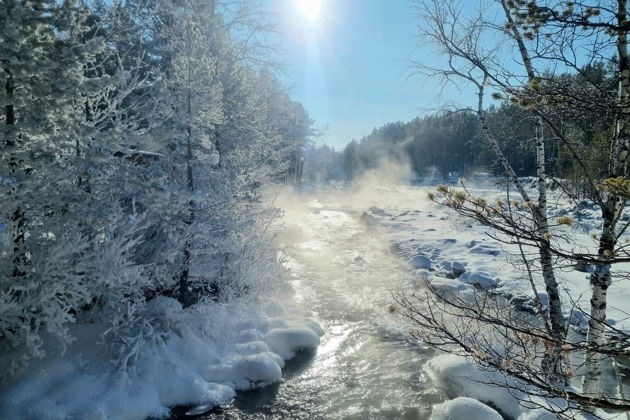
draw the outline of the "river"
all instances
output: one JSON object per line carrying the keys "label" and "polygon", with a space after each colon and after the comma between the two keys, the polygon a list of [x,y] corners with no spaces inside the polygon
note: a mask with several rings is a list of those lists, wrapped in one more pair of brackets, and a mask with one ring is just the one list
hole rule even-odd
{"label": "river", "polygon": [[348,203],[342,205],[337,194],[321,194],[279,203],[284,208],[286,229],[282,238],[286,260],[295,294],[295,299],[301,308],[320,324],[326,332],[316,353],[304,353],[288,363],[284,371],[285,382],[261,389],[239,393],[232,405],[215,411],[203,418],[248,419],[262,418],[305,419],[331,418],[340,419],[422,419],[429,417],[431,406],[444,400],[442,392],[434,387],[422,370],[422,365],[434,352],[408,340],[406,333],[408,329],[400,318],[390,312],[391,293],[409,287],[410,271],[389,248],[388,242],[380,236],[378,230],[361,223],[359,210]]}

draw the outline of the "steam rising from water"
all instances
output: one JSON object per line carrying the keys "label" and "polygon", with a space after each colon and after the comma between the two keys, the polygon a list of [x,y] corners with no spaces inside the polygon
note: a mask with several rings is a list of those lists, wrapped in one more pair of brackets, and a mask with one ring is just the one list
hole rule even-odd
{"label": "steam rising from water", "polygon": [[359,178],[358,183],[360,187],[377,186],[375,185],[391,184],[398,185],[410,183],[413,174],[410,162],[406,159],[400,159],[396,160],[389,158],[382,158],[376,168],[368,170]]}

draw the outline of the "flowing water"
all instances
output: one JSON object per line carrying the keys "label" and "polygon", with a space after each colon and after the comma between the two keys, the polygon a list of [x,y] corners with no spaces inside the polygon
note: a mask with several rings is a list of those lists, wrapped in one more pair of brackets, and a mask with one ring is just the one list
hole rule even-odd
{"label": "flowing water", "polygon": [[247,419],[251,418],[340,419],[422,419],[430,417],[431,406],[444,400],[442,393],[434,387],[422,370],[423,363],[432,355],[430,351],[407,339],[405,323],[390,311],[391,293],[409,287],[410,272],[398,257],[390,251],[387,241],[376,230],[361,223],[359,213],[337,203],[333,196],[321,196],[285,205],[286,229],[283,239],[286,256],[298,305],[321,325],[326,332],[316,353],[304,353],[288,363],[284,373],[285,379],[283,383],[239,394],[231,406],[214,412],[205,418]]}

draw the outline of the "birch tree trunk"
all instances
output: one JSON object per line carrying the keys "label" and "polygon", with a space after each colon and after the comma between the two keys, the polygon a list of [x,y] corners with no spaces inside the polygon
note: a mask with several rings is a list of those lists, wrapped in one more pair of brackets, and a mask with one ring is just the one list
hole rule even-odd
{"label": "birch tree trunk", "polygon": [[[609,169],[608,178],[627,177],[627,170],[628,152],[630,140],[630,63],[628,55],[628,47],[627,32],[623,27],[627,22],[627,0],[617,0],[616,23],[620,28],[617,33],[618,75],[619,79],[618,90],[618,103],[620,110],[615,129],[615,133],[611,146],[611,160]],[[609,264],[604,263],[596,265],[590,277],[590,282],[592,294],[590,302],[591,306],[587,341],[590,347],[595,348],[599,347],[603,344],[607,302],[607,290],[611,283],[612,278]],[[614,193],[604,192],[605,198],[602,214],[603,222],[598,251],[599,258],[604,261],[613,256],[614,248],[617,242],[615,231],[618,221],[625,206],[625,199]],[[583,392],[590,394],[599,394],[601,373],[599,352],[587,351],[585,357],[585,373],[582,384]]]}
{"label": "birch tree trunk", "polygon": [[[562,307],[556,278],[553,266],[553,260],[548,237],[549,229],[547,211],[546,162],[544,128],[542,117],[538,115],[535,121],[536,139],[536,160],[538,201],[533,214],[539,240],[539,254],[543,278],[548,298],[552,333],[558,342],[563,340],[566,332],[562,312]],[[500,0],[502,5],[508,24],[521,56],[530,84],[536,80],[530,56],[520,33],[513,19],[505,0]],[[563,357],[560,349],[556,348],[543,362],[545,370],[564,377]]]}

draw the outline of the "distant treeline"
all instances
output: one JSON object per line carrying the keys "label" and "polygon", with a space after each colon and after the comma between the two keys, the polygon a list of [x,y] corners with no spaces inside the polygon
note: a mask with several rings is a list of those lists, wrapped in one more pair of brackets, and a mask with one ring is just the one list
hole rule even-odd
{"label": "distant treeline", "polygon": [[[439,113],[415,118],[410,121],[387,123],[359,140],[352,140],[340,153],[326,145],[306,152],[305,177],[306,181],[355,180],[368,170],[377,168],[384,162],[398,162],[409,165],[416,176],[448,178],[467,175],[472,172],[481,171],[502,175],[503,169],[481,135],[478,115],[471,111]],[[501,102],[486,109],[486,117],[490,126],[502,141],[502,147],[519,176],[531,176],[535,175],[534,142],[534,119],[526,104],[517,103],[510,98],[497,98]],[[564,109],[554,116],[564,129],[562,136],[566,136],[596,178],[603,170],[603,156],[610,144],[613,116],[599,113],[587,113],[582,110]],[[566,86],[566,92],[585,89],[592,90],[595,103],[602,103],[608,100],[609,92],[614,91],[615,82],[608,68],[599,63],[589,67],[581,76],[565,75],[553,80],[554,90],[560,85]],[[576,166],[567,150],[568,145],[558,139],[554,132],[547,132],[549,164],[549,174],[555,177],[575,179],[581,178]],[[537,88],[544,89],[550,84],[542,78]]]}

